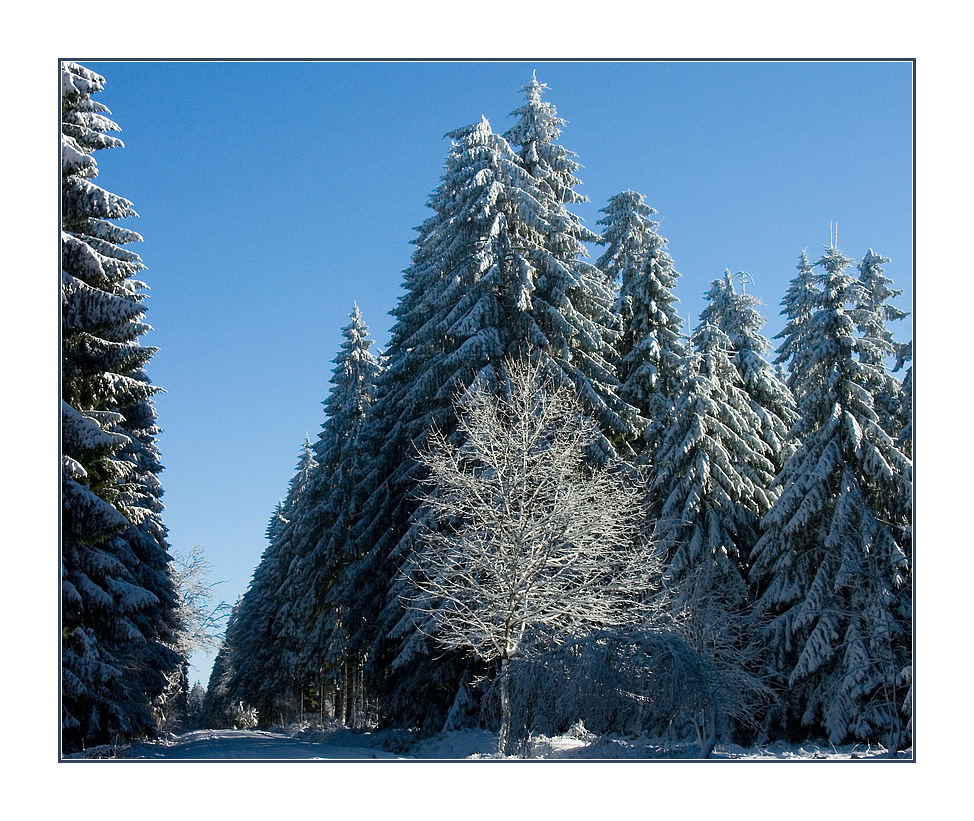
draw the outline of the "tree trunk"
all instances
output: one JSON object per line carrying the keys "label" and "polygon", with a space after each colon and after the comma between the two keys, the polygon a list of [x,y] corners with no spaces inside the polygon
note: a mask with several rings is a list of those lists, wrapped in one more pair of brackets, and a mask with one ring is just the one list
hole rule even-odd
{"label": "tree trunk", "polygon": [[704,759],[708,758],[716,745],[717,706],[713,695],[708,693],[709,704],[706,711],[702,708],[700,712],[700,723],[696,725],[699,750],[699,758]]}
{"label": "tree trunk", "polygon": [[508,755],[511,742],[511,727],[512,721],[510,701],[510,687],[509,658],[503,657],[501,661],[501,667],[499,675],[500,723],[498,738],[498,756]]}
{"label": "tree trunk", "polygon": [[345,706],[345,724],[350,727],[357,728],[358,684],[358,674],[357,664],[354,660],[346,664],[345,671],[345,695],[346,699]]}
{"label": "tree trunk", "polygon": [[343,661],[339,666],[336,678],[335,697],[335,717],[344,726],[348,726],[349,719],[347,706],[349,682],[348,679],[348,667],[347,663]]}

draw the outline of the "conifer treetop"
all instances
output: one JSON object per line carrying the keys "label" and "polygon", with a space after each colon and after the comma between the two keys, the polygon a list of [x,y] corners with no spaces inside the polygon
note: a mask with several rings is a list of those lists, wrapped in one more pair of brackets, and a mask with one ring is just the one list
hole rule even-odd
{"label": "conifer treetop", "polygon": [[[526,103],[510,113],[520,119],[502,135],[511,145],[519,147],[519,155],[524,166],[550,194],[557,202],[574,203],[587,202],[588,198],[574,190],[581,182],[574,174],[581,166],[575,159],[576,155],[555,142],[561,134],[566,121],[557,115],[554,105],[542,100],[542,94],[548,90],[548,86],[538,82],[534,73],[530,82],[520,90],[526,95]],[[585,241],[598,241],[594,233],[581,238]]]}

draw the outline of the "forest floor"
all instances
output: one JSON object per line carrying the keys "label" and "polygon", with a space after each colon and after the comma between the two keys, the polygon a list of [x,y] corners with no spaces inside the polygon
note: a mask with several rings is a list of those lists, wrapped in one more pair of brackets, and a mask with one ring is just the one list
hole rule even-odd
{"label": "forest floor", "polygon": [[[266,761],[331,760],[496,760],[496,734],[485,730],[457,730],[419,739],[406,731],[372,732],[342,728],[303,727],[273,732],[253,730],[200,730],[154,742],[138,742],[118,748],[96,748],[71,758],[97,758],[200,761],[262,760]],[[696,758],[695,745],[674,748],[661,745],[658,741],[594,735],[581,728],[575,732],[556,737],[533,737],[523,752],[506,760],[648,760]],[[886,748],[862,744],[835,746],[822,742],[791,744],[781,741],[769,745],[745,748],[734,745],[717,745],[710,760],[787,760],[791,761],[889,759]],[[913,760],[913,750],[898,753],[897,760]]]}

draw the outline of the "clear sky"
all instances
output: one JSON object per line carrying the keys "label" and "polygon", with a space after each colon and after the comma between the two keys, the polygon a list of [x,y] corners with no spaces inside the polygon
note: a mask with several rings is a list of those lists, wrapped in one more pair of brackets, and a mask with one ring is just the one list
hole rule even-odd
{"label": "clear sky", "polygon": [[[305,437],[317,438],[341,329],[356,302],[379,347],[386,343],[416,227],[430,214],[425,201],[438,182],[449,145],[444,133],[486,117],[498,134],[510,127],[533,70],[566,124],[559,141],[582,163],[580,191],[591,201],[573,208],[593,230],[608,197],[627,189],[640,192],[654,209],[681,280],[676,291],[686,329],[695,328],[710,283],[727,269],[751,274],[747,290],[763,300],[768,338],[781,331],[780,303],[803,248],[817,261],[837,225],[838,247],[857,261],[869,248],[892,259],[884,270],[904,292],[896,306],[913,312],[913,65],[909,62],[109,62],[77,60],[107,78],[99,100],[110,108],[126,147],[98,152],[99,185],[132,201],[141,218],[125,222],[145,238],[135,249],[147,265],[149,344],[159,348],[147,372],[167,392],[157,397],[167,524],[174,552],[203,545],[221,598],[231,602],[244,592],[266,544],[263,534],[276,502],[284,496]],[[194,657],[190,680],[208,682],[211,655]],[[902,342],[913,338],[909,319],[893,330]]]}

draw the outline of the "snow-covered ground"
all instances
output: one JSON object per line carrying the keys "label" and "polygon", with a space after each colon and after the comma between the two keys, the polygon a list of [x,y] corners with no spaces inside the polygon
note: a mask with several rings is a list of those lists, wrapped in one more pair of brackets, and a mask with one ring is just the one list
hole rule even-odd
{"label": "snow-covered ground", "polygon": [[[486,730],[465,730],[446,732],[420,740],[403,731],[369,732],[335,728],[310,727],[276,732],[250,730],[201,730],[155,742],[141,742],[119,748],[97,748],[80,757],[155,760],[205,761],[264,760],[336,760],[351,761],[367,759],[474,760],[496,759],[496,735]],[[693,758],[696,750],[691,746],[680,749],[666,748],[650,740],[595,736],[580,728],[564,736],[533,738],[527,750],[515,758],[535,760],[651,760]],[[717,760],[836,760],[889,759],[885,748],[860,744],[836,747],[822,743],[808,742],[798,745],[777,742],[769,745],[747,749],[733,745],[718,745],[710,758]],[[897,755],[898,760],[912,760],[912,749]]]}
{"label": "snow-covered ground", "polygon": [[[921,790],[916,766],[895,766],[882,749],[863,745],[834,748],[818,743],[791,745],[781,742],[758,748],[718,746],[712,757],[724,761],[700,770],[708,762],[672,760],[677,752],[640,740],[593,736],[580,729],[556,738],[534,738],[522,761],[496,760],[496,734],[483,730],[461,730],[419,739],[404,731],[357,732],[335,726],[280,729],[274,732],[250,730],[202,730],[156,742],[89,751],[88,759],[102,757],[113,761],[70,762],[58,768],[60,790],[30,789],[31,802],[46,800],[59,807],[65,796],[109,796],[119,806],[138,806],[141,821],[184,819],[276,819],[342,816],[395,821],[499,821],[517,819],[628,821],[648,817],[684,821],[751,821],[765,815],[818,815],[839,820],[893,813],[898,817],[957,818],[955,794],[965,780],[945,767],[927,768]],[[79,818],[102,819],[105,806],[94,799],[88,808],[76,805]],[[733,762],[781,762],[779,766],[734,768]],[[288,763],[325,763],[323,768],[277,765]],[[874,766],[840,766],[868,759]],[[904,763],[913,759],[912,750],[897,757]],[[822,763],[810,777],[809,767]]]}
{"label": "snow-covered ground", "polygon": [[397,758],[395,754],[379,749],[343,745],[334,741],[310,738],[305,734],[296,736],[283,733],[251,730],[201,730],[188,733],[162,742],[133,744],[119,751],[119,757],[129,759],[226,760],[343,760]]}

